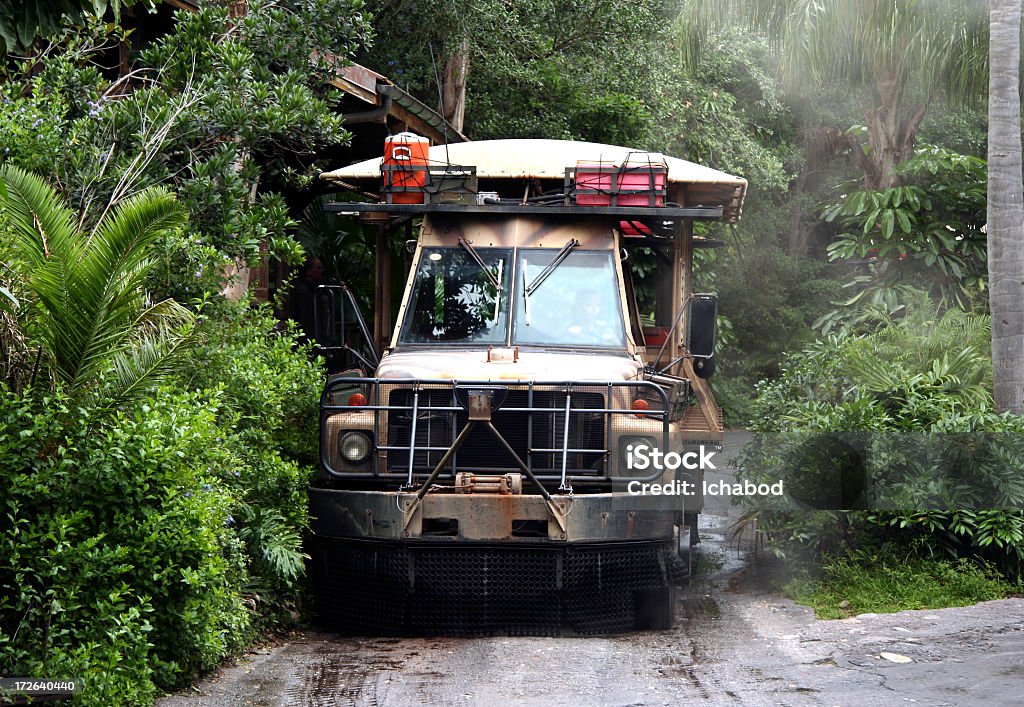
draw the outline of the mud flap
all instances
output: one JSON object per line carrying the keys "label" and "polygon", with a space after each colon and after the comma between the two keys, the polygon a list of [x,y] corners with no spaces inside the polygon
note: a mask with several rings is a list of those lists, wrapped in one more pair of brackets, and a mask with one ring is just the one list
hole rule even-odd
{"label": "mud flap", "polygon": [[635,626],[636,630],[668,630],[673,627],[676,601],[676,586],[670,585],[665,587],[634,592],[634,606]]}
{"label": "mud flap", "polygon": [[678,526],[677,545],[677,554],[685,576],[684,584],[688,586],[692,579],[694,568],[694,549],[696,532],[690,525]]}

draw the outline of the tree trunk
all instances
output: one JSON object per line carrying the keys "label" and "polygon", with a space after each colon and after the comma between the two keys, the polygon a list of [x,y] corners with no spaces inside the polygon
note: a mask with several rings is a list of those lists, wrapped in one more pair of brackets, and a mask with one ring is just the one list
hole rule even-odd
{"label": "tree trunk", "polygon": [[1024,277],[1024,217],[1022,163],[1019,66],[1020,46],[1021,0],[989,0],[990,35],[989,56],[990,67],[988,117],[988,221],[987,228],[990,307],[992,319],[992,343],[995,404],[998,410],[1024,414]]}
{"label": "tree trunk", "polygon": [[805,205],[803,197],[807,178],[807,169],[803,168],[791,192],[790,211],[790,222],[788,238],[788,254],[793,257],[807,255],[807,236],[802,217]]}
{"label": "tree trunk", "polygon": [[925,106],[917,106],[907,119],[902,119],[904,80],[895,72],[882,71],[874,84],[877,106],[864,111],[870,150],[867,154],[858,154],[860,165],[864,172],[864,189],[874,190],[887,189],[900,183],[893,168],[913,153],[913,141],[925,112]]}
{"label": "tree trunk", "polygon": [[876,107],[863,110],[868,129],[870,152],[857,156],[865,173],[864,188],[869,189],[884,189],[898,185],[899,179],[893,170],[896,165],[912,155],[917,129],[925,113],[926,107],[921,104],[906,118],[902,118],[903,110],[904,80],[894,71],[880,71],[875,83]]}
{"label": "tree trunk", "polygon": [[469,67],[470,55],[468,39],[463,38],[445,62],[442,96],[443,116],[457,131],[462,132],[463,126],[465,103],[465,93]]}

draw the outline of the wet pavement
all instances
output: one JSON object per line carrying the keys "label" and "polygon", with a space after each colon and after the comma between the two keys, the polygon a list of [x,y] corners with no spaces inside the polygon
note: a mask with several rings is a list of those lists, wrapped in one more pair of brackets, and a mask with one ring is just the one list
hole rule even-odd
{"label": "wet pavement", "polygon": [[[351,638],[309,631],[284,644],[253,653],[191,689],[156,702],[161,707],[208,705],[527,705],[671,705],[686,704],[733,705],[1024,705],[1024,598],[989,602],[970,607],[860,616],[838,621],[816,621],[810,609],[796,605],[769,590],[777,564],[752,551],[750,534],[730,537],[737,511],[722,499],[709,503],[701,520],[700,566],[692,585],[679,594],[674,630],[582,638],[491,637],[487,638]],[[731,435],[724,459],[743,442],[743,436]]]}

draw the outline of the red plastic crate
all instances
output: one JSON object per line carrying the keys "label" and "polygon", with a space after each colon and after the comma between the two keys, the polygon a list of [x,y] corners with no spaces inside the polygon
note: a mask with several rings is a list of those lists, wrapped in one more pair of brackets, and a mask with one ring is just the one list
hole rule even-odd
{"label": "red plastic crate", "polygon": [[602,162],[581,162],[576,165],[574,194],[577,205],[660,207],[665,205],[668,167],[663,162],[627,163],[622,165]]}

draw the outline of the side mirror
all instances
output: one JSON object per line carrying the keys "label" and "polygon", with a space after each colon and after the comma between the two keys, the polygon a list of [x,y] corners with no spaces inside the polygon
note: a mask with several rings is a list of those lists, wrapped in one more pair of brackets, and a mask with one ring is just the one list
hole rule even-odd
{"label": "side mirror", "polygon": [[715,360],[714,355],[716,336],[717,301],[716,295],[706,294],[697,294],[690,299],[687,337],[689,353],[694,356],[694,370],[699,377],[707,379],[715,372]]}

